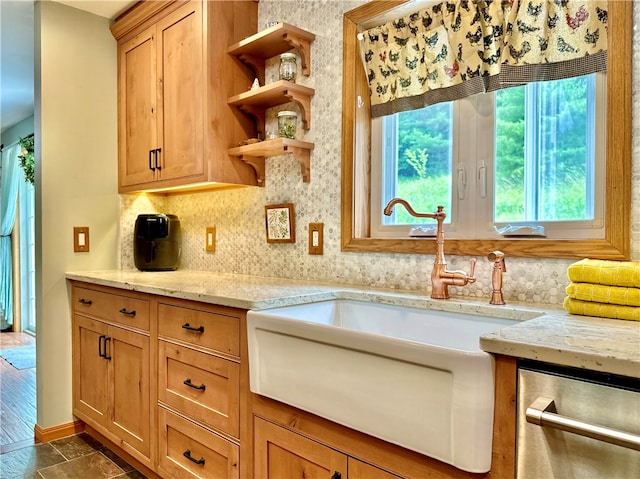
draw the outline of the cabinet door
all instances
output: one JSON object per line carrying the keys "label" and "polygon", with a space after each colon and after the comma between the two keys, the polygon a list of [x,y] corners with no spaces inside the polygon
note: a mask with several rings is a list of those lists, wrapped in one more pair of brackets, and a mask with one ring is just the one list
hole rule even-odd
{"label": "cabinet door", "polygon": [[158,95],[155,27],[146,30],[130,40],[118,46],[119,72],[119,184],[120,188],[152,182],[155,177],[155,157],[151,151],[160,147],[157,136],[157,99]]}
{"label": "cabinet door", "polygon": [[401,477],[369,464],[350,457],[348,459],[348,479],[401,479]]}
{"label": "cabinet door", "polygon": [[107,376],[108,361],[101,356],[105,343],[107,328],[105,324],[76,314],[74,318],[73,335],[73,404],[74,413],[84,420],[92,420],[101,425],[105,425],[108,420],[109,409],[108,374]]}
{"label": "cabinet door", "polygon": [[347,456],[319,443],[260,418],[254,416],[254,425],[255,477],[266,479],[347,479]]}
{"label": "cabinet door", "polygon": [[161,150],[159,158],[161,167],[159,178],[163,181],[200,175],[204,174],[203,142],[204,110],[208,95],[204,87],[204,63],[202,8],[201,2],[191,1],[163,19],[157,25],[157,60],[162,91],[158,113],[160,142],[158,146]]}
{"label": "cabinet door", "polygon": [[112,409],[110,429],[127,444],[148,458],[150,451],[150,434],[152,418],[150,412],[150,361],[149,338],[141,334],[115,327],[109,327],[106,352],[110,365],[109,371],[112,401],[111,405]]}

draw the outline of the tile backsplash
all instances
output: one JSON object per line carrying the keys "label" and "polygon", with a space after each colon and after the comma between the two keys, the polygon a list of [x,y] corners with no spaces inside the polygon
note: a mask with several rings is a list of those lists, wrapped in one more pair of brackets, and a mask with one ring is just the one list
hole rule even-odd
{"label": "tile backsplash", "polygon": [[[311,50],[311,77],[298,76],[298,81],[316,89],[312,104],[311,129],[303,132],[302,138],[315,143],[311,158],[311,181],[303,184],[299,164],[289,156],[267,158],[265,187],[203,192],[166,197],[121,195],[121,268],[133,269],[133,228],[137,214],[159,212],[177,214],[183,230],[182,269],[282,277],[414,290],[430,292],[429,277],[433,261],[432,255],[344,253],[340,251],[340,209],[342,42],[342,14],[367,1],[309,0],[261,0],[259,6],[259,28],[271,21],[285,21],[314,33],[316,37]],[[573,260],[506,258],[507,272],[504,278],[504,300],[560,305],[564,297],[567,283],[566,268]],[[632,257],[640,261],[640,30],[640,2],[634,2],[633,111],[632,232]],[[264,219],[265,204],[294,203],[297,242],[293,244],[266,243]],[[490,299],[491,263],[481,256],[476,269],[477,283],[463,288],[450,288],[451,294]],[[308,255],[308,223],[324,222],[324,256]],[[205,251],[205,230],[207,226],[216,226],[216,251],[211,253]],[[467,270],[470,258],[446,255],[450,268]],[[296,109],[290,105],[268,111],[267,130],[273,129],[277,109]],[[267,64],[268,75],[275,71],[273,60]]]}

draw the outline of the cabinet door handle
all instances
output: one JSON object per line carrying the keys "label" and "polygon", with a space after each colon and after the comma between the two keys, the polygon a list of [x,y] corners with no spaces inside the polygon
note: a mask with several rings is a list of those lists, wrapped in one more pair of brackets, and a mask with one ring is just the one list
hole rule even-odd
{"label": "cabinet door handle", "polygon": [[83,298],[80,298],[79,301],[80,304],[86,305],[90,305],[92,304],[92,300],[87,300]]}
{"label": "cabinet door handle", "polygon": [[153,157],[155,153],[155,150],[149,150],[149,168],[151,171],[155,171],[154,160],[153,162]]}
{"label": "cabinet door handle", "polygon": [[182,325],[182,328],[193,332],[203,333],[204,331],[204,326],[201,326],[197,328],[191,327],[189,323],[186,323]]}
{"label": "cabinet door handle", "polygon": [[188,378],[182,383],[194,389],[204,391],[206,390],[206,385],[204,384],[197,386],[193,384],[190,378]]}
{"label": "cabinet door handle", "polygon": [[190,449],[186,449],[188,450],[184,451],[183,456],[194,463],[198,465],[203,465],[205,464],[205,460],[204,458],[196,459],[191,456],[191,452]]}
{"label": "cabinet door handle", "polygon": [[161,148],[158,148],[154,150],[155,152],[155,165],[156,169],[161,170],[162,168],[162,167],[159,161],[159,157],[161,152]]}
{"label": "cabinet door handle", "polygon": [[103,341],[104,341],[106,337],[105,335],[100,335],[102,336],[99,336],[98,348],[99,352],[99,357],[103,357],[103,359],[106,355],[106,353],[103,353]]}
{"label": "cabinet door handle", "polygon": [[121,313],[121,314],[129,316],[134,317],[136,316],[136,312],[135,310],[129,311],[125,308],[123,308],[118,311]]}
{"label": "cabinet door handle", "polygon": [[341,479],[341,473],[339,471],[335,471],[333,475],[332,475],[330,479]]}
{"label": "cabinet door handle", "polygon": [[107,343],[111,341],[112,338],[110,337],[105,337],[104,342],[104,353],[103,355],[104,359],[109,360],[113,359],[112,358],[111,356],[107,356]]}

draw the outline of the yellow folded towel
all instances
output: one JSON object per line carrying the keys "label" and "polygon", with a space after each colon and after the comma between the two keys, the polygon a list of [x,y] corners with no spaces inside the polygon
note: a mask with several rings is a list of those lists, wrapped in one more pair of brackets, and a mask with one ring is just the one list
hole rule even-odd
{"label": "yellow folded towel", "polygon": [[577,283],[591,283],[615,286],[640,288],[640,261],[617,261],[601,260],[583,259],[573,264],[568,267],[568,276],[571,281]]}
{"label": "yellow folded towel", "polygon": [[604,303],[627,306],[633,306],[640,307],[640,288],[634,288],[585,283],[570,283],[566,289],[566,293],[570,298],[585,301],[590,301],[600,303]]}
{"label": "yellow folded towel", "polygon": [[631,320],[640,321],[640,307],[626,306],[599,303],[586,301],[582,301],[566,297],[563,306],[569,313],[587,316],[593,316],[617,319]]}

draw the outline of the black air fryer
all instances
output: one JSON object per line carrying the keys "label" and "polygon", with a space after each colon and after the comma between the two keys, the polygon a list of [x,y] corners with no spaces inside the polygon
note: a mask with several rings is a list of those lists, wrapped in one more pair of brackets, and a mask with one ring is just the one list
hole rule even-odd
{"label": "black air fryer", "polygon": [[134,261],[137,268],[142,271],[172,271],[177,269],[180,263],[181,249],[181,235],[180,222],[176,215],[154,214],[142,214],[137,217],[134,232]]}

